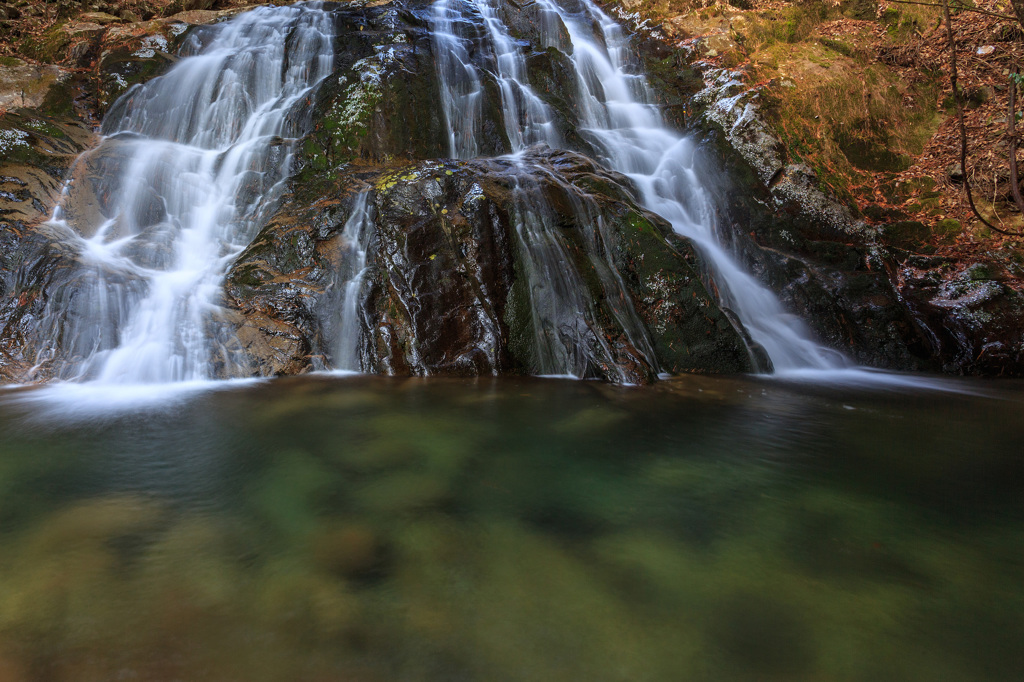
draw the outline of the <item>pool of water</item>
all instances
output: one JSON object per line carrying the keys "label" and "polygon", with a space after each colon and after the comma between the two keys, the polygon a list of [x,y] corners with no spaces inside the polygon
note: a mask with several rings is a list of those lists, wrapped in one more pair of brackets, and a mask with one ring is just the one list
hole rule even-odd
{"label": "pool of water", "polygon": [[946,381],[941,391],[892,386],[830,388],[814,382],[684,377],[641,389],[553,379],[396,380],[359,376],[308,376],[264,382],[189,387],[151,401],[148,391],[109,393],[81,388],[7,389],[0,399],[0,680],[434,681],[945,680],[1016,680],[1024,668],[1024,385]]}

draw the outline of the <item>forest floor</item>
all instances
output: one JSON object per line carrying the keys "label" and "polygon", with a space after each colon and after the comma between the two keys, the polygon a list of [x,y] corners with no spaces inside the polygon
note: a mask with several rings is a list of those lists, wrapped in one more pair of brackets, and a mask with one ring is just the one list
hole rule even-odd
{"label": "forest floor", "polygon": [[296,0],[0,0],[0,56],[11,56],[24,57],[22,46],[25,41],[43,38],[52,29],[68,20],[89,21],[100,24],[140,22],[193,10],[217,10],[257,4],[289,4]]}
{"label": "forest floor", "polygon": [[790,156],[811,166],[829,191],[871,223],[888,225],[893,237],[908,247],[963,261],[977,256],[1004,262],[1010,286],[1024,287],[1024,240],[987,229],[971,212],[964,187],[965,176],[970,183],[978,210],[992,223],[1008,232],[1024,232],[1024,221],[1010,194],[1008,159],[1008,86],[1011,70],[1024,63],[1024,31],[1005,0],[980,0],[952,14],[969,149],[965,174],[960,164],[960,135],[951,87],[947,29],[940,4],[860,0],[807,0],[797,3],[774,0],[734,0],[737,6],[693,0],[613,0],[637,21],[646,21],[650,34],[697,55],[700,60],[742,71],[749,86],[763,88],[769,103],[766,118],[787,146]]}

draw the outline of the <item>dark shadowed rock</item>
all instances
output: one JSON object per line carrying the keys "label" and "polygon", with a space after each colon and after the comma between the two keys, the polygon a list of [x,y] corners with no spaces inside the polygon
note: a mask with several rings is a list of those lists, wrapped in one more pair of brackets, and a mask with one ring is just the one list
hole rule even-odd
{"label": "dark shadowed rock", "polygon": [[[331,365],[340,313],[338,272],[355,245],[346,243],[342,232],[358,193],[368,192],[374,221],[360,306],[359,358],[362,370],[401,375],[466,375],[543,372],[549,355],[588,376],[633,383],[649,382],[658,371],[749,371],[750,364],[742,339],[705,290],[696,272],[696,256],[684,241],[671,235],[665,223],[638,209],[621,179],[577,154],[540,149],[518,164],[512,161],[422,162],[397,168],[354,171],[316,190],[323,197],[311,205],[287,204],[229,271],[226,288],[230,300],[268,339],[279,334],[266,323],[268,319],[287,326],[290,334],[299,334],[309,354],[305,366]],[[557,254],[561,268],[579,281],[581,299],[559,299],[571,294],[536,279],[551,254]],[[254,365],[280,373],[291,372],[278,358],[256,357]],[[541,232],[524,234],[526,224]],[[542,216],[540,206],[549,206],[550,213]],[[547,250],[538,256],[537,243]]]}

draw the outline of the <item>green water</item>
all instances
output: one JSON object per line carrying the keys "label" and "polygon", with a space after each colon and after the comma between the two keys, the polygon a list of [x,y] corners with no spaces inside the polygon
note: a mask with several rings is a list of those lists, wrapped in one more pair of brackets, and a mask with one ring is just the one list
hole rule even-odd
{"label": "green water", "polygon": [[963,384],[989,395],[824,389],[749,380],[686,378],[639,390],[557,380],[464,381],[307,377],[183,395],[162,407],[127,400],[117,409],[102,408],[96,397],[72,394],[56,405],[37,391],[0,392],[0,681],[140,680],[474,681],[1018,680],[1024,677],[1024,394],[1019,385]]}

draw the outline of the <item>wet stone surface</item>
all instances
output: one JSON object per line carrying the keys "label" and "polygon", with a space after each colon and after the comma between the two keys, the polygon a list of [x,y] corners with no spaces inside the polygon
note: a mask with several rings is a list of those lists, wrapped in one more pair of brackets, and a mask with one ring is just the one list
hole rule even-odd
{"label": "wet stone surface", "polygon": [[[536,373],[543,370],[533,349],[537,326],[580,354],[585,375],[630,383],[647,383],[657,371],[742,371],[750,366],[742,339],[710,298],[696,273],[697,256],[659,220],[637,208],[621,178],[599,168],[582,156],[564,152],[538,152],[520,165],[502,161],[426,162],[384,171],[361,171],[342,182],[312,207],[283,209],[239,259],[227,277],[227,291],[240,310],[281,321],[305,339],[313,368],[320,354],[330,367],[332,349],[324,345],[338,314],[337,273],[351,247],[340,234],[358,192],[369,192],[374,213],[361,315],[368,330],[359,343],[362,369],[391,374],[449,374]],[[575,309],[561,312],[568,317],[539,320],[531,316],[530,267],[545,267],[532,261],[512,218],[549,205],[544,238],[552,240],[582,283],[591,309],[581,321]],[[566,292],[546,291],[542,295],[559,296]]]}

